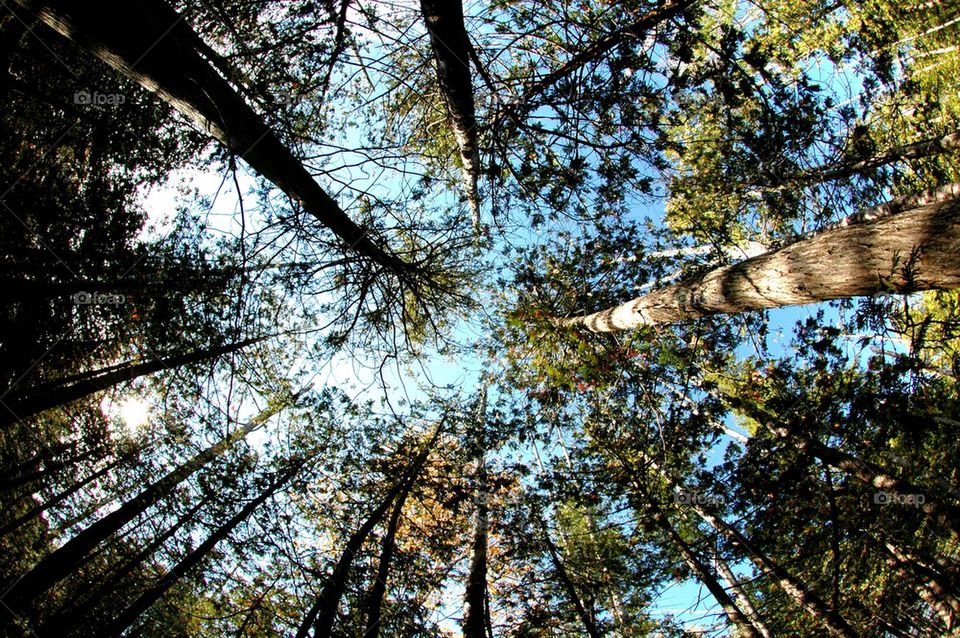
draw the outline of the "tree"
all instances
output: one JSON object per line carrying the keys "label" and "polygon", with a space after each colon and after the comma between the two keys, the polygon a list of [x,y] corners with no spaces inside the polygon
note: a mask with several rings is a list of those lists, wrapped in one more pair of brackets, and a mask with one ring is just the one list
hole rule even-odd
{"label": "tree", "polygon": [[831,230],[737,264],[720,268],[638,298],[619,306],[588,315],[555,320],[560,326],[583,326],[595,332],[607,332],[690,319],[716,313],[733,313],[881,293],[954,288],[960,285],[960,272],[953,247],[957,239],[958,200],[948,200],[870,223]]}
{"label": "tree", "polygon": [[69,38],[103,61],[158,95],[248,163],[258,172],[304,206],[305,210],[316,217],[342,240],[348,250],[354,250],[398,275],[406,274],[408,266],[377,243],[370,233],[353,223],[332,198],[323,190],[264,122],[202,57],[199,49],[202,41],[174,10],[160,0],[131,3],[102,2],[80,11],[64,3],[25,1],[20,5],[65,37]]}

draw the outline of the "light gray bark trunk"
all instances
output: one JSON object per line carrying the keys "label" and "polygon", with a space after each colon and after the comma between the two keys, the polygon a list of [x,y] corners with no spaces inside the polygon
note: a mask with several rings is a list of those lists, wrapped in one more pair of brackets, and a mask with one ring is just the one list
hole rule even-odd
{"label": "light gray bark trunk", "polygon": [[482,236],[478,182],[480,171],[479,149],[473,89],[469,63],[471,45],[465,28],[463,10],[460,0],[421,0],[421,10],[431,41],[439,88],[446,107],[449,125],[458,145],[462,167],[462,177],[474,231],[478,238]]}
{"label": "light gray bark trunk", "polygon": [[717,571],[721,577],[727,584],[729,588],[735,595],[737,604],[741,607],[753,625],[764,638],[772,638],[772,634],[766,626],[756,609],[753,605],[748,594],[743,588],[733,572],[723,558],[718,554],[714,560]]}
{"label": "light gray bark trunk", "polygon": [[775,251],[703,274],[602,311],[583,316],[554,319],[559,326],[582,326],[594,332],[611,332],[681,321],[714,314],[729,314],[888,292],[909,292],[934,289],[960,288],[960,199],[949,199],[868,223],[830,230]]}

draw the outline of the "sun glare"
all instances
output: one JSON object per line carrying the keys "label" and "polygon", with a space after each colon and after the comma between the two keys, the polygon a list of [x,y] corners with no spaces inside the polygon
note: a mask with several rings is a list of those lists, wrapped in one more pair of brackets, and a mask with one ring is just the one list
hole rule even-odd
{"label": "sun glare", "polygon": [[149,405],[141,399],[136,397],[127,397],[121,401],[118,407],[118,413],[125,425],[129,428],[139,428],[146,424],[149,418]]}

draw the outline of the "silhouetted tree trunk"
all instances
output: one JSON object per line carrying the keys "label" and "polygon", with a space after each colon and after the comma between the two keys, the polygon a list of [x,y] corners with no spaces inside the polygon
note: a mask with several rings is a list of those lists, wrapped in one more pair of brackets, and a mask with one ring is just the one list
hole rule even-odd
{"label": "silhouetted tree trunk", "polygon": [[561,559],[558,549],[550,537],[549,530],[545,521],[541,521],[542,525],[542,534],[555,570],[582,623],[587,634],[591,638],[600,638],[602,635],[588,610],[584,604]]}
{"label": "silhouetted tree trunk", "polygon": [[485,638],[489,621],[487,602],[487,565],[488,543],[488,476],[486,464],[486,403],[488,382],[484,380],[480,392],[476,416],[477,448],[476,471],[473,488],[474,494],[474,524],[469,571],[465,588],[465,612],[463,622],[463,638]]}
{"label": "silhouetted tree trunk", "polygon": [[869,223],[830,230],[799,241],[781,249],[703,274],[634,299],[621,305],[588,315],[554,320],[559,326],[582,326],[594,332],[611,332],[680,321],[716,314],[736,313],[888,292],[907,292],[960,288],[960,199],[952,199],[918,208]]}
{"label": "silhouetted tree trunk", "polygon": [[296,638],[306,638],[312,626],[315,638],[329,638],[336,618],[339,606],[354,559],[375,526],[380,522],[391,505],[403,491],[410,490],[410,485],[416,478],[432,450],[432,446],[441,433],[441,423],[436,429],[430,440],[398,482],[394,485],[385,497],[364,522],[349,538],[345,548],[317,599],[304,618],[296,634]]}
{"label": "silhouetted tree trunk", "polygon": [[942,620],[947,630],[951,631],[957,628],[957,619],[960,615],[960,600],[957,596],[954,588],[945,576],[907,551],[886,540],[883,545],[890,556],[895,567],[916,584],[915,588],[922,599],[927,602]]}
{"label": "silhouetted tree trunk", "polygon": [[363,615],[366,619],[363,638],[375,638],[379,635],[382,616],[382,605],[386,590],[390,570],[390,566],[395,549],[395,537],[406,499],[412,486],[412,482],[408,482],[406,487],[398,496],[389,520],[386,533],[383,539],[377,571],[373,585],[364,603]]}
{"label": "silhouetted tree trunk", "polygon": [[8,426],[18,420],[22,420],[58,406],[64,405],[119,384],[163,370],[214,359],[240,350],[245,347],[266,340],[269,336],[264,336],[150,361],[118,367],[111,366],[108,372],[59,387],[51,387],[48,383],[42,391],[27,390],[24,395],[19,396],[15,394],[4,402],[7,409],[0,413],[0,427]]}
{"label": "silhouetted tree trunk", "polygon": [[215,458],[221,455],[248,434],[259,427],[279,410],[271,407],[221,441],[207,448],[170,472],[116,509],[77,534],[63,545],[39,561],[12,586],[4,596],[4,603],[16,614],[28,608],[34,599],[55,585],[84,563],[90,551],[166,496],[179,484]]}
{"label": "silhouetted tree trunk", "polygon": [[159,579],[159,581],[144,592],[104,629],[97,631],[95,635],[112,638],[123,633],[169,589],[202,561],[218,543],[225,539],[237,526],[245,520],[261,505],[291,479],[303,466],[302,462],[286,471],[258,496],[222,525],[210,536],[194,550],[188,554]]}
{"label": "silhouetted tree trunk", "polygon": [[356,225],[324,190],[263,120],[200,54],[203,42],[178,13],[161,0],[91,0],[82,4],[66,0],[16,0],[20,5],[53,29],[145,88],[155,93],[238,156],[242,157],[254,170],[275,185],[336,234],[347,247],[401,275],[408,270],[407,264],[377,244],[364,229]]}
{"label": "silhouetted tree trunk", "polygon": [[0,527],[0,537],[14,531],[24,524],[65,500],[94,481],[104,476],[130,458],[128,457],[119,457],[107,465],[76,482],[72,486],[37,504],[13,520]]}
{"label": "silhouetted tree trunk", "polygon": [[203,498],[186,512],[171,526],[128,559],[115,567],[111,573],[100,579],[96,586],[83,601],[60,612],[42,626],[38,633],[42,635],[54,634],[59,628],[76,626],[108,596],[115,591],[118,585],[133,571],[163,546],[182,527],[193,520],[196,513],[207,503],[207,499]]}
{"label": "silhouetted tree trunk", "polygon": [[738,630],[744,638],[761,638],[760,634],[737,604],[732,599],[713,573],[696,554],[670,522],[668,518],[659,505],[655,503],[644,490],[643,494],[648,512],[652,517],[657,526],[663,531],[697,579],[705,586],[724,611],[730,621]]}
{"label": "silhouetted tree trunk", "polygon": [[744,550],[753,562],[762,572],[771,574],[786,594],[827,628],[831,635],[841,638],[855,638],[858,634],[835,610],[828,608],[821,598],[780,565],[758,549],[733,527],[719,517],[712,514],[696,503],[690,505],[696,512],[710,527],[724,536],[736,546]]}

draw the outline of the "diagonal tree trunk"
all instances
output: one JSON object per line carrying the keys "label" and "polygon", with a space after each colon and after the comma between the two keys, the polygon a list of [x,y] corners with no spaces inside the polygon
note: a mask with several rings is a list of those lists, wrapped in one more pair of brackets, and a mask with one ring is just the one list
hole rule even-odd
{"label": "diagonal tree trunk", "polygon": [[316,182],[307,170],[263,120],[201,55],[197,46],[202,40],[175,10],[161,0],[91,0],[82,4],[66,0],[16,0],[18,4],[56,31],[164,100],[235,154],[241,157],[258,173],[271,182],[337,235],[347,247],[402,276],[410,267],[398,257],[376,243],[368,232],[354,223],[339,206]]}
{"label": "diagonal tree trunk", "polygon": [[463,6],[460,0],[420,0],[421,12],[430,37],[439,88],[446,108],[448,123],[459,147],[466,198],[471,212],[473,228],[477,237],[482,236],[478,184],[480,169],[478,137],[476,123],[473,87],[469,63],[471,46],[464,22]]}
{"label": "diagonal tree trunk", "polygon": [[14,531],[24,524],[62,502],[94,481],[106,475],[116,467],[130,459],[134,455],[126,455],[118,458],[84,478],[77,481],[70,487],[37,504],[13,520],[0,527],[0,538]]}
{"label": "diagonal tree trunk", "polygon": [[960,600],[954,595],[950,586],[945,584],[941,575],[923,564],[917,558],[886,540],[882,545],[890,555],[890,562],[901,575],[914,582],[914,586],[920,598],[926,602],[940,618],[950,635],[955,635],[959,634],[957,620],[960,610]]}
{"label": "diagonal tree trunk", "polygon": [[224,453],[248,434],[261,426],[278,411],[280,407],[270,407],[245,425],[237,429],[226,438],[202,451],[149,486],[115,510],[89,526],[36,564],[26,573],[3,595],[2,600],[14,613],[25,611],[37,597],[51,588],[83,564],[92,550],[152,506],[167,496],[176,486],[217,457]]}
{"label": "diagonal tree trunk", "polygon": [[714,562],[717,571],[736,597],[736,602],[740,605],[744,612],[758,632],[765,638],[772,638],[772,634],[753,605],[749,595],[743,588],[735,575],[730,568],[725,560],[718,553],[715,557]]}
{"label": "diagonal tree trunk", "polygon": [[587,609],[563,563],[558,549],[550,537],[550,533],[545,521],[541,520],[542,534],[555,570],[582,623],[587,634],[591,638],[601,638],[602,634]]}
{"label": "diagonal tree trunk", "polygon": [[145,591],[105,628],[97,631],[94,635],[105,638],[111,638],[121,635],[165,593],[182,578],[204,560],[212,550],[269,498],[296,475],[305,463],[300,462],[272,482],[258,497],[251,501],[220,527],[193,551],[188,554],[160,578],[158,582]]}
{"label": "diagonal tree trunk", "polygon": [[[830,608],[811,590],[798,579],[779,564],[755,548],[753,544],[737,530],[720,517],[712,514],[694,501],[690,505],[700,518],[714,530],[727,538],[731,543],[745,551],[751,561],[763,573],[768,573],[774,576],[782,590],[819,622],[828,629],[831,635],[841,638],[856,638],[857,633],[836,610]],[[684,487],[675,481],[653,460],[645,457],[646,461],[668,485],[675,488]]]}
{"label": "diagonal tree trunk", "polygon": [[697,555],[672,524],[663,510],[639,483],[635,481],[644,499],[647,513],[651,515],[655,523],[666,535],[695,576],[708,590],[721,607],[732,624],[737,628],[742,638],[762,638],[760,633],[753,625],[750,620],[721,585],[715,575]]}
{"label": "diagonal tree trunk", "polygon": [[354,559],[375,526],[381,521],[393,502],[404,492],[409,490],[432,450],[433,444],[440,435],[442,427],[442,422],[437,427],[430,439],[405,473],[363,523],[350,537],[343,552],[314,604],[305,616],[296,634],[296,638],[306,638],[312,626],[314,638],[330,638],[341,600]]}
{"label": "diagonal tree trunk", "polygon": [[383,539],[377,571],[373,585],[364,603],[363,615],[366,619],[363,638],[377,638],[380,633],[380,627],[382,616],[382,605],[386,590],[392,560],[395,549],[395,538],[405,502],[412,486],[412,482],[408,482],[406,486],[398,496],[387,525],[387,532]]}
{"label": "diagonal tree trunk", "polygon": [[207,498],[202,498],[172,525],[152,540],[138,552],[114,568],[112,572],[101,579],[85,599],[61,611],[43,624],[38,632],[41,636],[56,634],[55,628],[76,626],[108,596],[113,593],[118,585],[135,569],[162,547],[177,531],[192,520],[194,516],[207,502]]}
{"label": "diagonal tree trunk", "polygon": [[729,314],[888,292],[909,292],[960,287],[960,199],[951,199],[910,210],[869,223],[830,230],[772,252],[714,270],[632,300],[621,305],[588,315],[553,320],[559,326],[581,326],[595,332],[611,332],[682,321],[714,314]]}
{"label": "diagonal tree trunk", "polygon": [[50,409],[67,404],[100,391],[106,390],[116,385],[163,370],[214,359],[268,339],[268,335],[240,341],[224,345],[158,359],[136,364],[121,364],[122,367],[112,366],[105,373],[59,387],[46,386],[43,390],[35,392],[28,388],[25,394],[3,399],[4,410],[0,414],[0,428],[28,418]]}

